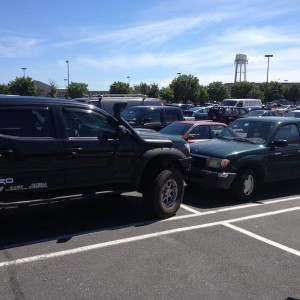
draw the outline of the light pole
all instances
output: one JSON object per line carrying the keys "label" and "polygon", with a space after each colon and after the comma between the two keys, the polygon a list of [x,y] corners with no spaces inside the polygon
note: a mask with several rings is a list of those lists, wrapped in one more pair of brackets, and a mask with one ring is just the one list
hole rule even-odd
{"label": "light pole", "polygon": [[69,62],[70,61],[66,60],[67,66],[67,81],[68,83],[67,87],[69,88]]}
{"label": "light pole", "polygon": [[67,79],[64,79],[65,83],[65,89],[67,89]]}
{"label": "light pole", "polygon": [[182,74],[179,72],[176,74],[179,76]]}
{"label": "light pole", "polygon": [[68,98],[69,86],[69,62],[70,61],[66,60],[67,68],[67,87],[66,98]]}
{"label": "light pole", "polygon": [[23,67],[21,68],[23,71],[23,76],[25,79],[25,73],[27,69],[28,68]]}
{"label": "light pole", "polygon": [[267,83],[268,85],[268,80],[269,66],[269,58],[274,56],[271,54],[266,55],[264,56],[268,58],[267,71]]}
{"label": "light pole", "polygon": [[128,82],[129,86],[130,84],[130,76],[127,76]]}

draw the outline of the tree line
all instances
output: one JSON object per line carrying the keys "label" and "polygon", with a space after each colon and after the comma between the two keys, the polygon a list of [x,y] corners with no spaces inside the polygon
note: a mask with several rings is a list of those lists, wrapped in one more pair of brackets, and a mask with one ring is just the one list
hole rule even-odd
{"label": "tree line", "polygon": [[[169,86],[160,89],[156,83],[148,84],[141,82],[140,84],[131,86],[127,83],[118,81],[111,84],[109,90],[109,94],[142,94],[152,98],[159,98],[169,102],[192,103],[196,105],[202,105],[208,102],[219,102],[227,98],[247,98],[260,99],[264,102],[269,102],[282,99],[282,98],[295,103],[300,100],[300,84],[295,83],[291,84],[284,84],[274,81],[257,84],[258,83],[244,81],[233,83],[230,89],[221,82],[217,81],[211,83],[206,86],[201,85],[198,78],[192,75],[180,75],[173,79]],[[39,90],[36,86],[31,77],[18,77],[7,84],[0,84],[0,94],[5,94],[35,96],[42,95],[55,98],[57,94],[57,87],[54,81],[50,81],[50,90],[45,95],[43,90]],[[66,92],[65,98],[80,98],[89,95],[88,85],[84,83],[71,82]]]}

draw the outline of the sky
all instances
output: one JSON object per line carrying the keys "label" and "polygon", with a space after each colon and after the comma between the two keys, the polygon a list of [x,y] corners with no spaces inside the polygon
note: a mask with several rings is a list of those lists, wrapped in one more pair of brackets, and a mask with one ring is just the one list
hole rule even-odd
{"label": "sky", "polygon": [[[0,84],[6,84],[24,75],[45,83],[55,83],[58,88],[64,88],[69,74],[69,82],[87,83],[89,90],[107,91],[112,83],[119,81],[128,83],[132,86],[142,83],[158,84],[159,88],[166,87],[179,75],[192,75],[198,78],[201,85],[206,86],[213,82],[232,83],[234,79],[236,54],[247,54],[246,75],[247,82],[260,82],[273,81],[284,82],[300,82],[300,0],[134,0],[43,0],[3,0],[1,4],[0,17]],[[273,54],[269,59],[269,72],[268,61],[265,55]]]}

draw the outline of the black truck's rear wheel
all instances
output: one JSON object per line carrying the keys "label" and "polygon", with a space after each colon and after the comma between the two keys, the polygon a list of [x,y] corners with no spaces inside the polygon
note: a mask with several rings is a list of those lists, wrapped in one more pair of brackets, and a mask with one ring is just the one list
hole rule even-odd
{"label": "black truck's rear wheel", "polygon": [[180,206],[182,202],[184,191],[184,182],[181,173],[176,169],[172,168],[166,170],[154,172],[148,175],[146,181],[144,185],[143,197],[145,206],[148,213],[155,217],[160,218],[167,218],[172,216],[176,213]]}

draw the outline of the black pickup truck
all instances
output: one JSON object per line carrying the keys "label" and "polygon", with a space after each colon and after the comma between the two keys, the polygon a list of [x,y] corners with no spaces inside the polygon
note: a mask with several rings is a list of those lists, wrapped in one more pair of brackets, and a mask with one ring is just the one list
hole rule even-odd
{"label": "black pickup truck", "polygon": [[130,191],[138,191],[142,193],[144,202],[148,212],[154,217],[165,218],[174,215],[180,206],[184,191],[184,183],[181,173],[190,167],[191,161],[189,153],[189,145],[182,139],[170,139],[163,136],[157,135],[146,138],[136,131],[119,115],[124,106],[124,102],[114,106],[115,117],[94,106],[70,100],[54,98],[15,96],[17,97],[0,96],[0,206],[49,201],[55,197],[71,196],[79,193],[83,195],[106,191],[118,194]]}

